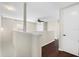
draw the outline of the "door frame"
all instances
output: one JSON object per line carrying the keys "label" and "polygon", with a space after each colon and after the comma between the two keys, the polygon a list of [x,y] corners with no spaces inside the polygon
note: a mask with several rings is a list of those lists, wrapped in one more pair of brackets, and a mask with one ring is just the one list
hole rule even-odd
{"label": "door frame", "polygon": [[79,2],[75,2],[77,3],[74,3],[65,7],[59,9],[59,50],[62,51],[63,51],[61,44],[61,40],[63,39],[63,36],[62,36],[64,32],[63,29],[64,31],[63,27],[64,23],[63,25],[63,19],[62,18],[63,14],[63,10],[67,9],[68,8],[72,7],[79,4]]}

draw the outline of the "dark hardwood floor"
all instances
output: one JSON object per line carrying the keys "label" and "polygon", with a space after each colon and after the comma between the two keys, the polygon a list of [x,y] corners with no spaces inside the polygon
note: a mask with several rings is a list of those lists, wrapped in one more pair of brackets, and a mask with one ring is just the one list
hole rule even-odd
{"label": "dark hardwood floor", "polygon": [[59,51],[58,55],[56,56],[59,57],[79,57],[77,56],[64,51]]}
{"label": "dark hardwood floor", "polygon": [[42,57],[79,57],[77,56],[64,51],[58,51],[58,40],[56,40],[42,47]]}

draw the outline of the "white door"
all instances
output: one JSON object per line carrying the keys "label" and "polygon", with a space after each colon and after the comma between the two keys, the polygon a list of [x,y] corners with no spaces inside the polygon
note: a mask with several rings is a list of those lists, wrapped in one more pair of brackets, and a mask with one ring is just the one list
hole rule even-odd
{"label": "white door", "polygon": [[63,9],[62,10],[62,14],[63,28],[62,39],[61,40],[62,50],[70,53],[78,56],[78,47],[79,41],[78,43],[79,39],[79,4],[75,5],[74,5],[70,7]]}

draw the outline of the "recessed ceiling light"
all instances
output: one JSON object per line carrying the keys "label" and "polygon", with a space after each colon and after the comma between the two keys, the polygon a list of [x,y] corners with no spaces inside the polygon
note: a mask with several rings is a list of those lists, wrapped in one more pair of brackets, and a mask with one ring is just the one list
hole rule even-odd
{"label": "recessed ceiling light", "polygon": [[12,6],[8,5],[4,5],[4,9],[5,8],[10,11],[15,11],[16,9]]}

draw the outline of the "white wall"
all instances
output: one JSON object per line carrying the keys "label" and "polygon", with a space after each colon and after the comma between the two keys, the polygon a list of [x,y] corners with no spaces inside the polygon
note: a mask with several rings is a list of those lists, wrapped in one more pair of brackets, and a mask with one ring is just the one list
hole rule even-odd
{"label": "white wall", "polygon": [[59,38],[59,24],[58,20],[54,20],[56,21],[48,21],[48,31],[53,31],[54,33],[54,35],[56,39]]}
{"label": "white wall", "polygon": [[2,25],[0,26],[2,26],[6,29],[18,31],[23,31],[23,22],[12,18],[6,17],[3,16],[2,19],[2,23],[1,21]]}
{"label": "white wall", "polygon": [[53,31],[50,31],[46,32],[42,32],[40,39],[40,45],[41,47],[46,45],[54,41],[55,40],[54,33]]}
{"label": "white wall", "polygon": [[27,22],[26,32],[27,31],[28,32],[32,32],[36,31],[36,23],[31,22]]}
{"label": "white wall", "polygon": [[13,42],[12,37],[13,39],[12,35],[13,37],[13,32],[12,34],[13,29],[16,25],[16,22],[11,19],[2,17],[1,22],[3,24],[1,24],[4,30],[3,31],[1,34],[1,48],[2,54],[1,52],[2,56],[9,56],[7,57],[11,56],[9,57],[14,56],[16,56],[13,54],[15,54]]}
{"label": "white wall", "polygon": [[12,57],[10,56],[15,56],[15,51],[13,43],[13,30],[18,30],[17,25],[18,24],[20,23],[14,20],[16,19],[14,19],[3,17],[2,17],[1,21],[1,25],[3,28],[4,29],[1,34],[1,53],[2,51],[1,56],[6,56],[10,57],[8,56]]}
{"label": "white wall", "polygon": [[44,29],[43,23],[44,25],[43,21],[42,23],[38,22],[37,22],[36,27],[36,31],[43,31]]}

